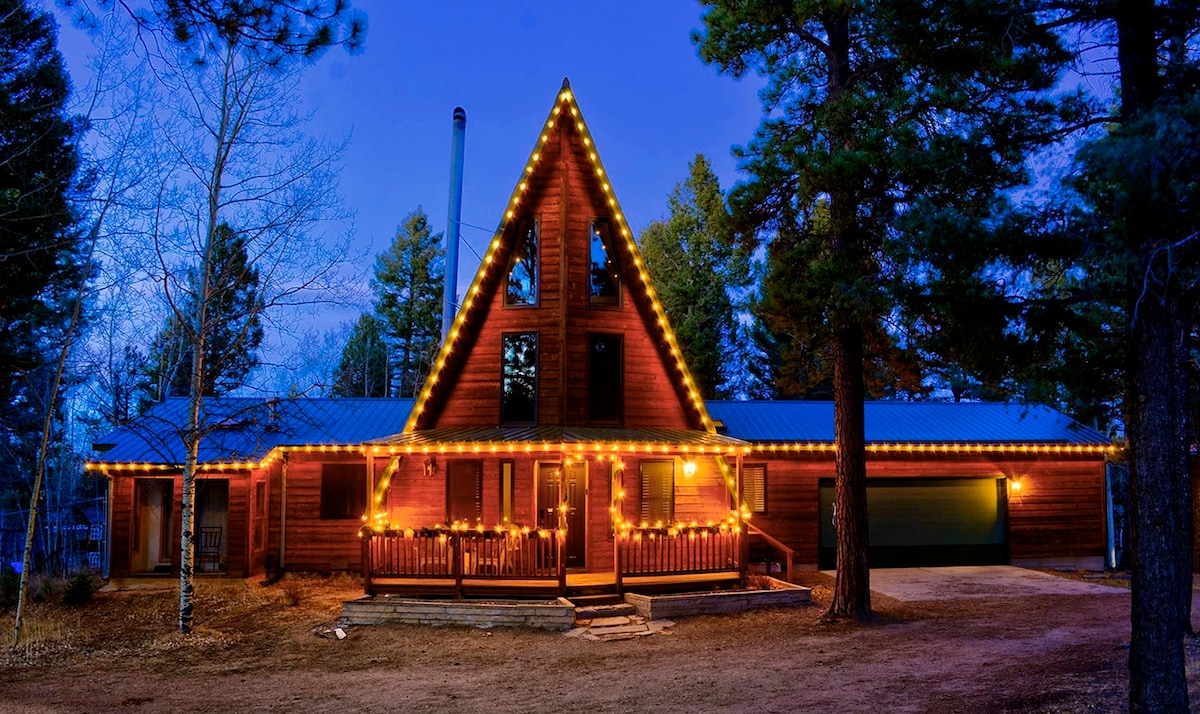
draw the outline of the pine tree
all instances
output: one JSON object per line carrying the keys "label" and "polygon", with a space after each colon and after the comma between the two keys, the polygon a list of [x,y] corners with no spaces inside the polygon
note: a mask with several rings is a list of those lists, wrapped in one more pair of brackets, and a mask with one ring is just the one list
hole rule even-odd
{"label": "pine tree", "polygon": [[62,330],[79,285],[82,244],[74,202],[79,196],[80,139],[84,130],[83,122],[66,111],[71,85],[58,49],[56,25],[50,14],[31,8],[25,0],[0,0],[0,287],[0,405],[10,409],[22,376],[45,362],[46,341]]}
{"label": "pine tree", "polygon": [[[258,269],[249,264],[245,238],[223,222],[217,227],[214,236],[208,291],[209,298],[205,314],[206,332],[202,396],[216,396],[230,392],[244,385],[250,372],[257,364],[257,352],[263,337]],[[188,396],[191,387],[192,341],[189,335],[190,326],[173,314],[150,346],[152,378],[149,385],[154,391],[150,403],[172,396]],[[203,276],[197,267],[189,272],[190,289],[185,296],[181,314],[196,315]]]}
{"label": "pine tree", "polygon": [[905,269],[889,263],[888,243],[900,237],[905,211],[922,201],[972,214],[988,211],[997,190],[1020,183],[1026,151],[1048,125],[1051,107],[1038,96],[1054,84],[1053,62],[1064,60],[1054,37],[1038,25],[1029,2],[1010,0],[950,3],[903,0],[864,4],[825,0],[767,3],[706,0],[705,31],[696,35],[702,59],[737,77],[754,71],[767,80],[761,95],[765,115],[750,145],[738,152],[751,179],[735,188],[730,201],[745,234],[786,236],[809,263],[793,263],[792,281],[810,280],[806,290],[817,301],[795,306],[823,324],[835,406],[837,545],[837,577],[830,616],[863,619],[871,616],[868,564],[864,403],[872,340],[895,310],[886,285]]}
{"label": "pine tree", "polygon": [[382,321],[390,342],[392,383],[389,394],[399,397],[411,397],[416,395],[432,365],[441,337],[440,315],[444,273],[440,234],[431,234],[427,214],[419,207],[407,216],[397,230],[391,248],[377,257],[373,285],[376,292],[376,313]]}
{"label": "pine tree", "polygon": [[381,320],[373,315],[363,314],[352,328],[334,375],[331,393],[333,397],[388,397],[390,379],[389,351],[385,340]]}
{"label": "pine tree", "polygon": [[685,360],[703,398],[725,398],[732,395],[738,382],[745,382],[744,350],[741,346],[738,311],[751,279],[749,256],[742,246],[734,242],[723,192],[708,160],[701,154],[689,163],[689,179],[676,185],[668,200],[669,217],[664,221],[653,221],[640,236],[641,251],[677,338]]}

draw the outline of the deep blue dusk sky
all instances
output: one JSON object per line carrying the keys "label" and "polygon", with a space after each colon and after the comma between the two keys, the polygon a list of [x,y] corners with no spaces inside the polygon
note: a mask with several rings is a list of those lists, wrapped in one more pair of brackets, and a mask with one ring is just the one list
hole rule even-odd
{"label": "deep blue dusk sky", "polygon": [[[364,52],[354,56],[334,48],[306,71],[305,98],[316,112],[310,131],[334,139],[352,136],[339,185],[348,207],[356,213],[357,241],[369,257],[362,269],[371,269],[373,256],[387,246],[404,215],[421,204],[437,232],[445,229],[447,210],[451,116],[455,105],[467,109],[463,221],[487,230],[463,227],[459,284],[468,285],[478,263],[475,252],[488,241],[565,76],[569,78],[631,226],[638,230],[665,214],[667,195],[686,175],[688,161],[698,152],[707,154],[726,189],[737,179],[730,146],[748,141],[760,116],[755,77],[737,82],[700,62],[689,31],[700,26],[701,7],[686,0],[651,2],[623,0],[605,3],[457,1],[400,3],[389,0],[354,0],[353,5],[367,14],[369,26]],[[73,72],[83,64],[85,44],[71,29],[63,28],[63,47]]]}

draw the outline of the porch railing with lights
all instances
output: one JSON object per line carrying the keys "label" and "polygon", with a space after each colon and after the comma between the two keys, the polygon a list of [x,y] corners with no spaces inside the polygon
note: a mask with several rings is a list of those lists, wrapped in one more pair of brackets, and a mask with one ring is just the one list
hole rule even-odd
{"label": "porch railing with lights", "polygon": [[494,529],[460,528],[383,529],[375,530],[365,527],[361,531],[364,575],[366,591],[373,594],[376,582],[386,579],[447,582],[452,580],[455,593],[462,594],[464,580],[505,582],[509,581],[536,582],[565,592],[565,562],[563,556],[564,537],[558,530],[520,528]]}
{"label": "porch railing with lights", "polygon": [[747,541],[740,527],[716,526],[671,527],[667,528],[627,527],[619,530],[616,537],[615,568],[617,591],[622,592],[624,579],[629,577],[732,573],[745,574]]}

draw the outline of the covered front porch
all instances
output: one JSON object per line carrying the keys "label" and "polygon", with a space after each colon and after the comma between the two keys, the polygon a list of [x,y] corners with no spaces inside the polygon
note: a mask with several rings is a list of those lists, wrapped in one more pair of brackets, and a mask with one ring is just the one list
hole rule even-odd
{"label": "covered front porch", "polygon": [[470,596],[550,596],[620,594],[633,589],[644,591],[698,589],[744,581],[748,563],[748,511],[743,496],[741,442],[711,433],[683,430],[634,430],[587,428],[432,429],[398,435],[371,447],[372,458],[389,462],[375,480],[371,509],[360,532],[365,589],[371,594]]}

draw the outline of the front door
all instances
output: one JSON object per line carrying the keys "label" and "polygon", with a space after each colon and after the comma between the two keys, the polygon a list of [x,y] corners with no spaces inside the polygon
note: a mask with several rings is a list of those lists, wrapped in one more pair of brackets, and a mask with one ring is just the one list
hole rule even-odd
{"label": "front door", "polygon": [[[567,533],[565,548],[566,565],[570,568],[586,568],[586,485],[587,475],[586,464],[575,464],[565,468],[557,463],[538,463],[538,525],[542,528],[552,529],[564,524]],[[567,509],[560,519],[559,508],[563,504]]]}
{"label": "front door", "polygon": [[173,526],[173,481],[168,479],[140,479],[135,479],[131,548],[131,571],[135,573],[167,573],[171,571],[173,545],[176,535]]}

